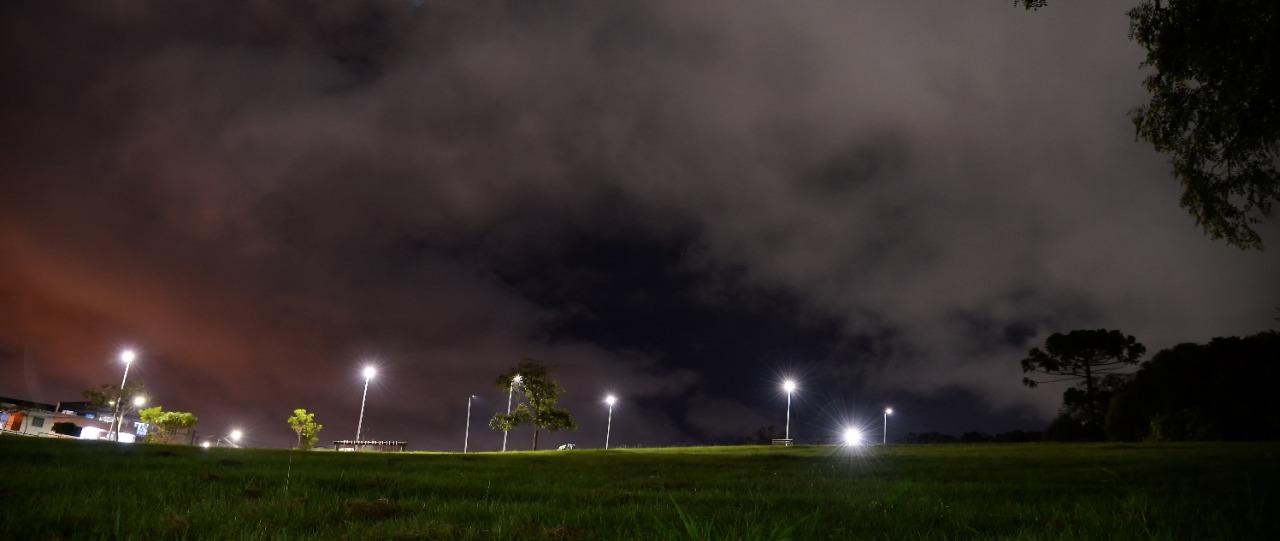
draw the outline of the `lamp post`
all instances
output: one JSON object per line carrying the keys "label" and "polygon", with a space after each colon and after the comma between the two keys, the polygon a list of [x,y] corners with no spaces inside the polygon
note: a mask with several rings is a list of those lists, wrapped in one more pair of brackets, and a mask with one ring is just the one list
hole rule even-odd
{"label": "lamp post", "polygon": [[892,414],[892,408],[886,408],[884,412],[884,431],[882,437],[882,445],[887,443],[887,420],[889,415]]}
{"label": "lamp post", "polygon": [[613,395],[608,395],[605,400],[609,409],[607,427],[606,434],[605,449],[609,449],[609,441],[611,430],[611,422],[613,406],[616,402],[616,397]]}
{"label": "lamp post", "polygon": [[238,448],[239,446],[239,442],[243,435],[242,431],[238,429],[235,429],[230,432],[229,437],[229,442],[233,447]]}
{"label": "lamp post", "polygon": [[464,454],[468,452],[469,434],[469,428],[471,416],[471,411],[472,399],[475,398],[475,395],[469,395],[467,402],[466,430],[464,434]]}
{"label": "lamp post", "polygon": [[136,356],[135,352],[129,348],[121,352],[119,358],[125,363],[125,367],[118,395],[115,404],[114,420],[116,429],[115,428],[113,440],[119,442],[119,434],[121,429],[120,418],[120,414],[124,397],[124,389],[127,379],[128,372],[132,362],[135,360]]}
{"label": "lamp post", "polygon": [[367,398],[367,393],[369,382],[376,374],[376,369],[370,366],[368,366],[363,369],[363,375],[365,380],[364,391],[362,396],[362,400],[356,435],[356,442],[357,447],[359,444],[362,427],[363,416],[365,407],[365,402]]}
{"label": "lamp post", "polygon": [[[507,411],[507,415],[510,416],[514,388],[520,384],[522,380],[522,375],[516,374],[511,380],[509,387],[509,391]],[[505,452],[507,448],[507,443],[508,431],[504,429],[503,447],[501,451]]]}
{"label": "lamp post", "polygon": [[787,393],[787,412],[784,438],[790,441],[789,430],[790,416],[791,400],[792,394],[796,388],[796,384],[794,380],[786,380],[784,383],[784,388]]}

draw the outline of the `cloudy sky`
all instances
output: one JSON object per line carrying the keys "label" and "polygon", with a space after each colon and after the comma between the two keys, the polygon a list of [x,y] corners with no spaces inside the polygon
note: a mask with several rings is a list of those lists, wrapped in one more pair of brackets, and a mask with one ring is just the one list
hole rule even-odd
{"label": "cloudy sky", "polygon": [[[474,394],[471,449],[494,450],[502,443],[486,422],[507,404],[493,380],[525,357],[554,366],[568,392],[561,399],[583,428],[544,436],[543,444],[602,445],[608,392],[617,393],[613,445],[728,443],[785,420],[784,376],[798,378],[791,430],[799,439],[827,437],[848,421],[880,426],[882,408],[892,405],[891,432],[1040,429],[1055,413],[1062,387],[1023,388],[1018,360],[1053,331],[1111,327],[1136,336],[1150,348],[1272,329],[1280,299],[1280,227],[1272,217],[1260,230],[1272,251],[1248,253],[1204,237],[1184,210],[1165,158],[1136,141],[1126,111],[1145,102],[1140,48],[1127,40],[1126,2],[1058,2],[1032,13],[1003,1],[935,2],[302,2],[35,2],[0,6],[0,396],[50,402],[78,400],[81,390],[120,381],[120,348],[140,351],[129,377],[145,380],[155,405],[198,414],[202,434],[242,427],[258,445],[286,446],[294,436],[283,420],[297,407],[317,413],[324,441],[354,437],[366,363],[375,363],[362,436],[410,441],[411,449],[461,450],[468,394]],[[530,432],[513,433],[513,448],[528,448]]]}

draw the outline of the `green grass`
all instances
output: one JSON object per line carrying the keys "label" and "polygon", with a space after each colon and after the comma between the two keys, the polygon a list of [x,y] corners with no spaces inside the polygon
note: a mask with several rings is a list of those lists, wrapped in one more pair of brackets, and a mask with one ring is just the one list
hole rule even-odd
{"label": "green grass", "polygon": [[0,437],[0,539],[572,539],[1280,539],[1280,444],[1117,445],[997,444],[870,447],[857,453],[829,447],[754,447],[459,454],[406,453],[394,454],[215,449]]}

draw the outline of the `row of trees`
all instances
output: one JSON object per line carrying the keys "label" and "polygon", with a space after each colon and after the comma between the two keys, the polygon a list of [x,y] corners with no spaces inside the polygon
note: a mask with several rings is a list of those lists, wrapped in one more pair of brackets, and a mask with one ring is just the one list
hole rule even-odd
{"label": "row of trees", "polygon": [[1280,333],[1269,331],[1246,337],[1215,338],[1206,344],[1186,343],[1161,351],[1140,366],[1137,371],[1121,372],[1120,368],[1136,366],[1145,348],[1132,337],[1110,330],[1077,330],[1066,334],[1056,333],[1047,339],[1044,350],[1035,347],[1022,362],[1024,372],[1050,376],[1048,380],[1023,379],[1031,387],[1051,381],[1075,380],[1075,384],[1065,391],[1059,414],[1045,431],[1045,439],[1070,441],[1110,439],[1123,441],[1280,440],[1280,397],[1270,389],[1280,372]]}

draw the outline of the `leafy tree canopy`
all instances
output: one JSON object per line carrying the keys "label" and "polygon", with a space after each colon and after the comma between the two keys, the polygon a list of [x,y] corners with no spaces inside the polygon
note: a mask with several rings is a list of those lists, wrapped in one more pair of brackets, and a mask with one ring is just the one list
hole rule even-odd
{"label": "leafy tree canopy", "polygon": [[1280,200],[1280,8],[1275,0],[1170,0],[1164,4],[1147,0],[1130,11],[1130,36],[1148,51],[1144,65],[1155,69],[1144,84],[1151,94],[1150,103],[1131,112],[1138,136],[1171,157],[1174,176],[1185,186],[1181,202],[1210,236],[1244,248],[1262,248],[1262,239],[1251,226],[1260,221],[1259,215],[1268,215],[1273,203]]}
{"label": "leafy tree canopy", "polygon": [[[1129,11],[1130,37],[1147,51],[1143,66],[1154,70],[1143,82],[1151,97],[1150,102],[1129,112],[1139,138],[1170,157],[1173,175],[1185,188],[1180,202],[1209,236],[1244,249],[1263,249],[1263,240],[1254,228],[1280,199],[1280,4],[1273,0],[1145,0]],[[1029,10],[1046,6],[1047,0],[1017,0]]]}
{"label": "leafy tree canopy", "polygon": [[134,379],[127,382],[122,391],[120,384],[103,384],[99,388],[83,391],[82,395],[94,408],[107,409],[113,408],[116,400],[121,399],[126,406],[137,396],[141,396],[146,394],[145,382],[140,379]]}
{"label": "leafy tree canopy", "polygon": [[170,443],[172,438],[180,434],[186,434],[197,424],[198,418],[191,413],[183,412],[164,412],[160,406],[140,410],[139,414],[142,421],[150,426],[146,439],[147,443]]}
{"label": "leafy tree canopy", "polygon": [[313,449],[319,438],[319,433],[322,429],[323,425],[317,424],[314,420],[314,414],[308,412],[304,409],[294,409],[293,415],[286,419],[289,425],[297,435],[298,439],[298,448],[302,450]]}
{"label": "leafy tree canopy", "polygon": [[526,359],[511,370],[499,376],[495,382],[495,387],[503,392],[514,391],[522,394],[526,402],[517,406],[510,414],[498,413],[490,422],[491,429],[509,431],[528,424],[534,427],[533,449],[537,451],[539,434],[542,429],[553,431],[579,428],[568,411],[557,407],[558,397],[565,391],[560,383],[552,377],[551,370],[536,361]]}

